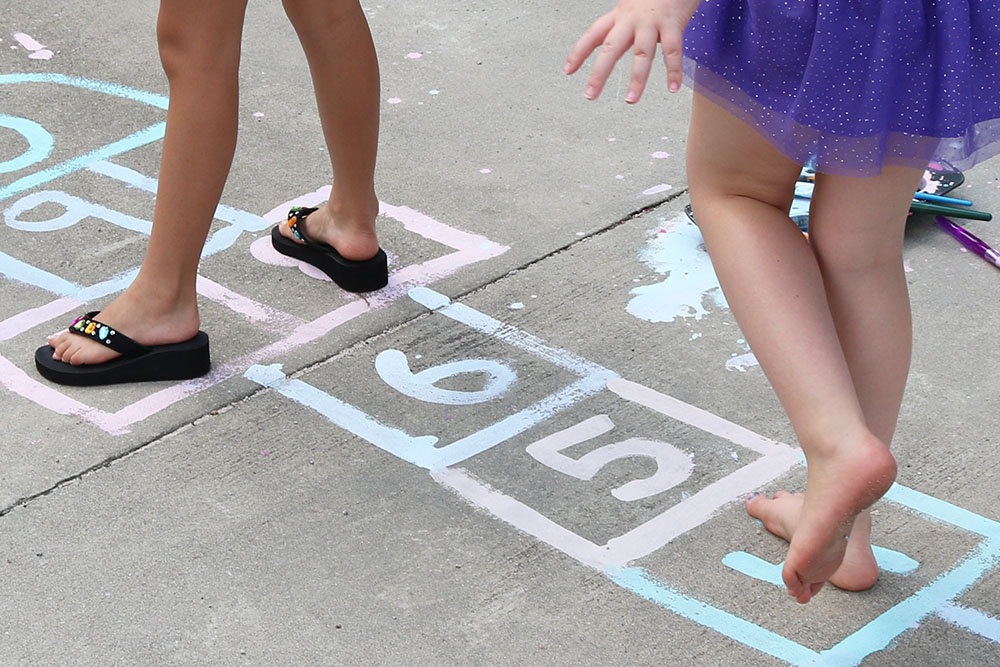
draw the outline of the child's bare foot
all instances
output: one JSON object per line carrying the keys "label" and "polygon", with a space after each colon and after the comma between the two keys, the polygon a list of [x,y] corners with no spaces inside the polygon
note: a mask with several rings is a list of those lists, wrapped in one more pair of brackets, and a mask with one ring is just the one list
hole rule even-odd
{"label": "child's bare foot", "polygon": [[[181,302],[154,298],[134,283],[126,291],[96,315],[96,319],[144,345],[159,345],[189,340],[197,334],[200,322],[195,298]],[[90,338],[64,331],[48,338],[48,342],[54,348],[53,359],[75,365],[96,365],[112,360],[120,355]]]}
{"label": "child's bare foot", "polygon": [[[350,223],[344,218],[336,218],[331,212],[331,205],[327,202],[308,215],[306,224],[308,237],[314,241],[326,243],[335,248],[344,259],[361,261],[371,259],[379,251],[379,245],[373,226],[367,221],[362,221],[356,224]],[[305,243],[294,237],[287,220],[278,225],[281,235],[299,243]]]}
{"label": "child's bare foot", "polygon": [[[872,550],[870,541],[871,513],[863,510],[856,518],[848,540],[842,563],[828,581],[842,590],[861,591],[870,589],[878,580],[879,568]],[[757,493],[747,499],[746,504],[748,513],[762,522],[767,530],[787,541],[791,541],[799,521],[805,496],[799,493],[793,494],[786,491],[775,492],[773,499],[769,499]]]}
{"label": "child's bare foot", "polygon": [[826,450],[816,447],[808,451],[808,469],[807,484],[800,519],[792,536],[782,575],[790,594],[800,603],[807,603],[841,566],[847,545],[847,538],[858,514],[872,504],[890,488],[896,476],[896,463],[888,448],[870,433],[845,445],[838,445]]}

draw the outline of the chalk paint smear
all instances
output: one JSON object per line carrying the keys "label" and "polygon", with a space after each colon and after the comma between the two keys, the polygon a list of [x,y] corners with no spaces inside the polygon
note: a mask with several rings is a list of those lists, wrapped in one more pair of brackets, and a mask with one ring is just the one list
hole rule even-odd
{"label": "chalk paint smear", "polygon": [[723,294],[699,229],[681,212],[671,220],[661,222],[654,236],[640,254],[640,259],[658,273],[667,275],[662,282],[633,288],[630,292],[634,297],[627,306],[627,312],[648,322],[673,322],[678,318],[692,318],[699,320],[714,309],[727,309],[728,305]]}

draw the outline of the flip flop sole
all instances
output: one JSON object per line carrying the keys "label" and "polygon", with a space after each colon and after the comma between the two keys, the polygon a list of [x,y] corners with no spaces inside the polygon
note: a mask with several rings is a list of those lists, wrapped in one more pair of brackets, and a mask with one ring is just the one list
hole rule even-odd
{"label": "flip flop sole", "polygon": [[64,385],[89,386],[169,380],[185,380],[205,375],[211,368],[208,334],[199,331],[196,336],[184,342],[151,347],[149,352],[135,356],[123,356],[102,364],[74,366],[53,358],[54,349],[47,345],[37,349],[35,355],[36,368],[41,375],[50,381]]}
{"label": "flip flop sole", "polygon": [[320,249],[314,246],[299,244],[281,235],[278,227],[274,227],[271,232],[272,246],[281,254],[303,261],[320,269],[344,290],[352,292],[370,292],[384,287],[388,281],[388,272],[387,257],[384,251],[380,248],[375,256],[367,260],[359,261],[344,259],[334,248],[327,246],[330,250]]}

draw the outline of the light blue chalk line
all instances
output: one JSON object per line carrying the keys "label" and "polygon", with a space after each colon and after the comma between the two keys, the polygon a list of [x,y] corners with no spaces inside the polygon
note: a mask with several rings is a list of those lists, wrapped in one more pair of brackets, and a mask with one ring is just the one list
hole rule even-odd
{"label": "light blue chalk line", "polygon": [[[742,551],[728,553],[722,560],[723,564],[745,575],[783,588],[784,584],[781,575],[784,565],[784,561],[774,564],[756,556]],[[872,547],[878,566],[882,570],[896,574],[907,575],[919,568],[919,562],[900,552],[874,545]]]}
{"label": "light blue chalk line", "polygon": [[[87,166],[88,170],[120,181],[128,185],[155,195],[157,192],[158,180],[127,167],[106,161],[100,161]],[[271,224],[262,217],[245,211],[220,204],[216,210],[214,218],[239,226],[243,231],[256,232],[269,228]]]}
{"label": "light blue chalk line", "polygon": [[268,366],[253,365],[243,374],[246,378],[270,388],[288,398],[318,412],[335,425],[364,439],[383,450],[403,460],[423,468],[430,468],[435,458],[434,446],[439,439],[434,436],[413,437],[401,430],[389,427],[375,420],[360,410],[302,381],[289,379],[282,372],[280,363]]}
{"label": "light blue chalk line", "polygon": [[79,284],[65,280],[49,272],[34,266],[0,251],[0,274],[11,280],[39,288],[63,297],[76,298],[85,288]]}
{"label": "light blue chalk line", "polygon": [[449,467],[481,453],[512,438],[549,418],[560,411],[579,402],[580,400],[604,390],[609,380],[618,376],[608,371],[607,374],[593,374],[576,382],[530,406],[479,431],[438,449],[437,468]]}
{"label": "light blue chalk line", "polygon": [[803,663],[818,658],[819,653],[735,615],[677,592],[652,579],[645,569],[636,567],[610,569],[605,572],[612,581],[626,589],[685,618],[788,663]]}
{"label": "light blue chalk line", "polygon": [[567,351],[548,345],[541,339],[462,304],[451,302],[448,297],[426,287],[414,287],[407,292],[412,299],[431,310],[488,335],[492,336],[582,376],[602,374],[611,374],[610,377],[619,377],[616,373]]}
{"label": "light blue chalk line", "polygon": [[[50,190],[40,190],[19,199],[11,206],[3,211],[4,222],[11,228],[32,233],[42,233],[60,230],[70,227],[85,219],[93,217],[110,223],[121,228],[147,235],[151,232],[151,225],[149,221],[125,214],[62,191]],[[57,204],[65,209],[62,214],[50,220],[33,222],[24,222],[17,220],[21,214],[43,205],[52,203]]]}
{"label": "light blue chalk line", "polygon": [[1000,619],[992,617],[978,610],[969,608],[955,603],[946,603],[937,609],[937,615],[945,621],[979,635],[996,643],[1000,644]]}
{"label": "light blue chalk line", "polygon": [[108,82],[64,75],[53,73],[13,73],[0,76],[0,85],[23,83],[52,83],[86,89],[140,102],[166,111],[169,102],[168,97]]}
{"label": "light blue chalk line", "polygon": [[0,202],[23,191],[42,185],[85,168],[93,162],[110,158],[156,141],[163,137],[165,129],[165,123],[161,122],[139,131],[129,136],[62,163],[25,176],[5,186],[0,189]]}
{"label": "light blue chalk line", "polygon": [[122,182],[136,189],[155,195],[158,188],[158,179],[143,174],[130,168],[103,160],[86,166],[87,170]]}
{"label": "light blue chalk line", "polygon": [[134,279],[138,272],[137,266],[100,283],[87,287],[64,279],[52,273],[39,268],[0,251],[0,274],[11,280],[35,287],[59,296],[87,302],[124,290]]}
{"label": "light blue chalk line", "polygon": [[8,173],[20,170],[47,158],[55,146],[53,136],[39,123],[23,118],[4,114],[0,114],[0,127],[9,128],[22,135],[28,143],[28,149],[19,156],[0,163],[0,173]]}
{"label": "light blue chalk line", "polygon": [[891,608],[869,623],[828,650],[823,651],[819,659],[800,663],[804,665],[856,665],[870,654],[884,649],[899,636],[929,615],[934,613],[944,604],[957,598],[976,582],[989,570],[996,567],[1000,561],[1000,550],[997,545],[984,542],[977,546],[972,553],[955,567],[912,595]]}
{"label": "light blue chalk line", "polygon": [[1000,540],[1000,523],[915,490],[898,484],[894,484],[886,494],[884,498],[903,505],[920,513],[985,537]]}
{"label": "light blue chalk line", "polygon": [[133,282],[139,271],[139,267],[134,267],[123,272],[109,279],[83,289],[71,298],[89,302],[124,290]]}

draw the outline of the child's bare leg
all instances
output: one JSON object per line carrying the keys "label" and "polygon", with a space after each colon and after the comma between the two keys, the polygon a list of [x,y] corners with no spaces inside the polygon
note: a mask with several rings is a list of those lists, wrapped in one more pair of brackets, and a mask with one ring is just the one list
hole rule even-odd
{"label": "child's bare leg", "polygon": [[858,514],[885,493],[895,478],[896,466],[887,446],[867,427],[829,305],[820,266],[808,242],[786,216],[799,167],[782,155],[747,125],[700,95],[695,96],[688,150],[688,168],[693,206],[714,264],[734,314],[790,418],[809,461],[807,492],[801,517],[789,550],[783,577],[791,595],[806,603],[839,568],[846,548],[846,538]]}
{"label": "child's bare leg", "polygon": [[[912,337],[910,307],[902,264],[903,229],[911,193],[919,183],[920,171],[888,168],[880,178],[860,179],[819,174],[811,218],[811,240],[823,275],[830,306],[867,425],[879,439],[889,444],[895,429],[909,368]],[[849,590],[865,590],[877,581],[878,569],[870,544],[871,516],[867,510],[856,519],[842,566],[830,579],[833,584]],[[748,501],[748,510],[774,533],[790,541],[799,520],[803,497],[799,494],[779,493],[771,500],[758,496]]]}
{"label": "child's bare leg", "polygon": [[[379,125],[379,72],[376,54],[365,15],[357,0],[284,0],[284,7],[296,30],[308,60],[325,137],[332,163],[334,178],[330,201],[308,217],[308,229],[311,238],[331,244],[347,259],[365,260],[374,256],[379,249],[374,223],[378,212],[378,201],[373,188]],[[279,228],[284,237],[294,238],[286,223]]]}
{"label": "child's bare leg", "polygon": [[[143,344],[152,345],[183,341],[197,334],[199,323],[196,296],[196,277],[199,258],[232,161],[237,135],[238,74],[241,33],[246,0],[161,0],[157,30],[161,61],[169,81],[170,95],[152,232],[141,270],[132,285],[100,313],[97,318]],[[54,358],[75,364],[99,364],[119,355],[86,338],[64,333],[49,339],[55,349]]]}

